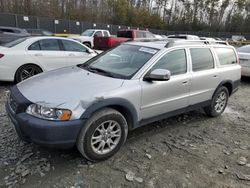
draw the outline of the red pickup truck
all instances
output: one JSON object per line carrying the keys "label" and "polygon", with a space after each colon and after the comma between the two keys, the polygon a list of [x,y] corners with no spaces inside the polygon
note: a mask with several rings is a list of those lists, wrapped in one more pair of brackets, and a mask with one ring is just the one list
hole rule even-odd
{"label": "red pickup truck", "polygon": [[111,37],[113,36],[107,37],[94,37],[94,48],[98,50],[106,50],[117,46],[123,42],[129,41],[140,40],[151,39],[156,37],[151,33],[152,32],[141,30],[121,30],[117,32],[117,37]]}

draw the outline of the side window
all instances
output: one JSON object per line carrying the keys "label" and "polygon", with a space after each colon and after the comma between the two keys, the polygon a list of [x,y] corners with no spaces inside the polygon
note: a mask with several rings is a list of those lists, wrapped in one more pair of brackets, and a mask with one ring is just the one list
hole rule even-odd
{"label": "side window", "polygon": [[101,31],[97,31],[94,35],[96,37],[102,37],[102,32]]}
{"label": "side window", "polygon": [[75,42],[66,40],[61,40],[64,47],[64,50],[67,51],[81,52],[85,52],[87,51],[85,47]]}
{"label": "side window", "polygon": [[108,37],[109,35],[110,34],[106,31],[103,32],[104,36],[104,37]]}
{"label": "side window", "polygon": [[37,42],[36,42],[32,44],[28,47],[28,50],[41,50],[40,45],[38,40]]}
{"label": "side window", "polygon": [[146,38],[145,32],[139,31],[136,32],[136,37],[139,38]]}
{"label": "side window", "polygon": [[206,48],[193,48],[195,49],[190,49],[192,61],[193,70],[194,72],[199,71],[210,69],[213,69],[214,67],[214,60],[211,52],[210,49]]}
{"label": "side window", "polygon": [[171,73],[171,75],[176,75],[183,74],[187,72],[187,65],[186,54],[184,49],[180,49],[182,50],[175,50],[170,52],[165,55],[153,66],[152,70],[157,69],[166,69],[170,71]]}
{"label": "side window", "polygon": [[50,51],[60,51],[60,47],[57,39],[43,39],[45,40],[41,40],[39,41],[41,50]]}
{"label": "side window", "polygon": [[149,32],[146,32],[146,38],[155,38],[153,34]]}
{"label": "side window", "polygon": [[215,51],[219,59],[220,63],[220,65],[224,65],[237,64],[237,58],[235,53],[233,49],[227,48],[215,48]]}

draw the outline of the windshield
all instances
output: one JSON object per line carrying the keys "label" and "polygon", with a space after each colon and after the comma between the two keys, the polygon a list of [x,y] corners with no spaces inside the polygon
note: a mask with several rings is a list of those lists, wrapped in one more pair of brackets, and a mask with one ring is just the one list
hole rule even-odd
{"label": "windshield", "polygon": [[181,39],[187,39],[187,36],[168,36],[168,38],[172,38]]}
{"label": "windshield", "polygon": [[2,44],[0,45],[2,46],[10,48],[15,46],[26,40],[28,38],[21,38],[14,40],[10,42]]}
{"label": "windshield", "polygon": [[97,73],[104,74],[104,75],[119,78],[125,79],[129,79],[147,62],[160,50],[157,49],[133,45],[125,44],[123,44],[109,51],[103,53],[90,60],[82,65],[81,66],[87,70]]}
{"label": "windshield", "polygon": [[95,30],[88,30],[84,31],[81,35],[82,36],[89,36],[89,37],[93,35],[94,31]]}

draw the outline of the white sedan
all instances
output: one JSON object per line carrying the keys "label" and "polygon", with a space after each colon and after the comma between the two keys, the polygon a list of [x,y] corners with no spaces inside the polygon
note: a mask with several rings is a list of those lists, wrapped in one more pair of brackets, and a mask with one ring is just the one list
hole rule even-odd
{"label": "white sedan", "polygon": [[21,38],[16,40],[9,43],[3,44],[0,48],[0,81],[14,81],[19,82],[39,73],[67,66],[80,64],[85,62],[93,57],[97,55],[97,52],[74,40],[60,37],[30,37],[26,38]]}
{"label": "white sedan", "polygon": [[237,49],[238,54],[240,61],[240,63],[242,67],[242,73],[241,71],[242,76],[245,76],[250,77],[250,45],[246,45],[244,46],[243,46]]}

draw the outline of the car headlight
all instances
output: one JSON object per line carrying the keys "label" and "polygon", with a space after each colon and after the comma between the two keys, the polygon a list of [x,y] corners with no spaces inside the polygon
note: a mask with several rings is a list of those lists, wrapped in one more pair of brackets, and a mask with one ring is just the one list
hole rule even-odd
{"label": "car headlight", "polygon": [[50,120],[58,120],[65,121],[70,120],[72,112],[70,110],[64,109],[51,108],[42,106],[37,104],[32,104],[27,108],[26,112],[29,114],[39,118]]}

